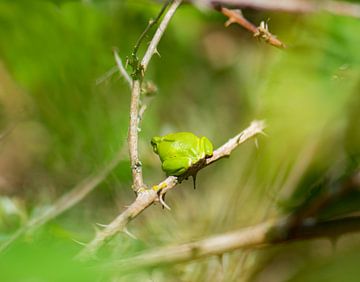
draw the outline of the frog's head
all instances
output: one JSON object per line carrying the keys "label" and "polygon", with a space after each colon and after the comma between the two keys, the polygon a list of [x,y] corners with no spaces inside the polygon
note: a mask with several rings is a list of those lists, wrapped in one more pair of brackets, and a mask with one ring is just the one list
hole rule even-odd
{"label": "frog's head", "polygon": [[151,144],[153,148],[153,150],[157,155],[158,153],[158,146],[162,141],[162,137],[161,137],[156,136],[151,139]]}

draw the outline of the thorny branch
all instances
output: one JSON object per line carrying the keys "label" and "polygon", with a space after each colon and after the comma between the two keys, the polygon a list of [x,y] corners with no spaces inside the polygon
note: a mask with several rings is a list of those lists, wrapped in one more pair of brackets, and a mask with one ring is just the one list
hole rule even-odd
{"label": "thorny branch", "polygon": [[[64,195],[60,198],[44,212],[33,218],[22,227],[16,231],[13,235],[0,246],[0,253],[4,251],[14,242],[22,236],[29,232],[37,229],[59,215],[71,208],[79,202],[105,179],[124,157],[125,147],[123,146],[115,155],[115,157],[107,164],[92,175],[82,181],[69,192]],[[120,58],[114,49],[114,55],[117,66],[107,73],[105,78],[99,79],[96,83],[100,83],[109,76],[118,70],[125,79],[131,88],[132,81],[125,69]],[[149,62],[151,57],[156,50],[151,49],[150,51],[148,50],[146,57],[147,65]],[[145,103],[141,108],[139,114],[140,120],[146,108]],[[182,1],[176,1],[176,8],[180,3]],[[160,40],[161,36],[157,35],[157,40]],[[158,21],[156,20],[154,24]]]}
{"label": "thorny branch", "polygon": [[275,0],[201,0],[204,1],[211,6],[215,6],[219,5],[230,8],[235,9],[250,8],[262,10],[275,11],[285,12],[292,13],[309,13],[328,12],[334,14],[334,15],[345,16],[360,18],[360,5],[355,3],[351,3],[344,1],[323,1],[301,0],[281,0],[283,1]]}
{"label": "thorny branch", "polygon": [[251,248],[277,244],[297,240],[302,240],[318,238],[336,238],[343,234],[360,231],[360,217],[350,217],[322,222],[312,225],[303,225],[293,233],[287,235],[285,225],[286,219],[270,220],[250,227],[219,235],[209,238],[176,246],[159,248],[130,258],[109,263],[102,267],[118,271],[130,271],[135,269],[166,265],[190,261],[209,256],[218,255],[238,249]]}
{"label": "thorny branch", "polygon": [[[108,241],[112,239],[117,233],[126,231],[126,227],[128,223],[142,212],[146,208],[159,200],[159,196],[167,192],[176,186],[183,177],[168,176],[165,180],[149,189],[143,189],[139,191],[137,197],[133,203],[114,220],[101,231],[98,232],[93,240],[85,246],[85,248],[78,254],[77,259],[86,260],[95,256],[97,251]],[[199,170],[207,166],[224,157],[229,156],[232,151],[238,146],[247,140],[257,135],[262,133],[265,126],[263,121],[253,121],[249,127],[214,151],[213,157],[206,160],[198,170]]]}
{"label": "thorny branch", "polygon": [[266,23],[262,21],[259,27],[257,27],[246,19],[239,10],[232,10],[222,7],[218,7],[219,11],[223,14],[228,17],[228,21],[224,25],[228,26],[233,23],[236,23],[242,26],[248,30],[253,33],[254,37],[261,39],[273,46],[280,48],[286,48],[285,44],[283,43],[272,34],[270,32]]}
{"label": "thorny branch", "polygon": [[[139,158],[138,147],[139,116],[139,111],[142,77],[153,55],[157,52],[156,48],[170,20],[181,2],[181,0],[174,0],[170,6],[154,35],[141,61],[140,65],[133,65],[135,73],[141,73],[141,75],[133,75],[133,81],[131,94],[130,117],[130,123],[128,135],[128,142],[130,159],[133,181],[133,189],[136,193],[145,187],[142,174],[142,166]],[[156,20],[157,21],[163,13],[168,5],[167,1],[163,8],[160,12]],[[140,39],[134,48],[133,55],[137,53],[138,46],[141,42]]]}
{"label": "thorny branch", "polygon": [[137,55],[138,50],[142,42],[147,34],[153,26],[157,24],[163,14],[169,5],[172,1],[171,0],[167,0],[160,11],[156,18],[154,20],[150,20],[148,25],[138,39],[135,45],[131,57],[132,55],[132,59],[136,61],[138,60]]}

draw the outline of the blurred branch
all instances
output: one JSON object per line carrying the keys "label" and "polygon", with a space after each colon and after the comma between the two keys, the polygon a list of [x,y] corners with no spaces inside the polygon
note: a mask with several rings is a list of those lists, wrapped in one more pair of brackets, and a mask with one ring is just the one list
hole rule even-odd
{"label": "blurred branch", "polygon": [[240,9],[245,8],[250,8],[262,10],[270,10],[283,12],[296,13],[314,13],[321,12],[325,11],[336,15],[343,16],[347,16],[359,18],[360,16],[360,5],[355,3],[351,3],[343,1],[328,1],[294,0],[226,0],[207,0],[206,2],[211,5],[215,7],[219,5],[232,8],[236,8]]}
{"label": "blurred branch", "polygon": [[242,14],[240,10],[231,10],[220,6],[220,7],[217,8],[221,13],[228,17],[228,21],[225,24],[226,27],[233,23],[236,23],[242,26],[246,29],[253,33],[254,37],[261,39],[273,46],[280,48],[286,48],[285,44],[284,44],[272,34],[269,32],[267,23],[263,22],[262,21],[259,27],[257,27],[246,19]]}
{"label": "blurred branch", "polygon": [[95,82],[96,85],[100,85],[102,83],[107,80],[118,71],[118,67],[116,66],[114,66],[104,74],[97,78]]}
{"label": "blurred branch", "polygon": [[[177,185],[182,179],[186,178],[186,174],[178,177],[172,176],[167,177],[165,180],[149,189],[142,189],[138,191],[137,197],[133,203],[113,221],[102,230],[98,232],[93,240],[85,246],[85,248],[78,254],[77,259],[86,260],[95,256],[97,251],[108,241],[112,239],[117,233],[126,231],[127,224],[149,206],[158,201],[159,201],[160,196],[164,194]],[[263,129],[265,128],[264,122],[260,121],[253,121],[249,127],[228,141],[223,145],[213,152],[213,156],[202,163],[196,170],[200,170],[205,167],[224,157],[229,156],[232,151],[245,141],[259,134],[263,133]]]}
{"label": "blurred branch", "polygon": [[128,84],[131,89],[132,86],[132,80],[128,73],[127,72],[124,67],[121,59],[116,50],[113,50],[114,56],[117,66],[118,69],[121,75],[124,77]]}
{"label": "blurred branch", "polygon": [[314,199],[309,203],[305,203],[296,211],[289,217],[288,223],[288,228],[290,232],[296,232],[299,225],[307,219],[317,220],[315,219],[318,218],[318,215],[323,209],[343,196],[360,187],[360,171],[356,171],[356,172],[342,183],[338,183],[338,181],[334,183],[329,183],[327,188],[325,192]]}
{"label": "blurred branch", "polygon": [[0,133],[0,142],[4,141],[6,138],[7,137],[11,134],[14,129],[16,128],[17,124],[18,123],[14,122],[12,124],[5,129]]}
{"label": "blurred branch", "polygon": [[360,231],[360,217],[351,217],[318,223],[314,225],[304,225],[289,236],[286,235],[286,231],[284,223],[285,219],[271,220],[246,228],[241,229],[209,238],[176,246],[170,247],[158,248],[153,251],[149,251],[134,257],[107,264],[105,268],[120,271],[127,271],[142,268],[173,264],[190,261],[209,256],[217,255],[243,248],[256,248],[268,245],[273,245],[283,243],[290,241],[320,238],[335,238],[343,234]]}
{"label": "blurred branch", "polygon": [[123,147],[118,151],[113,159],[96,173],[92,175],[85,179],[76,186],[72,190],[61,197],[52,205],[42,213],[35,217],[29,220],[23,227],[18,230],[6,241],[0,246],[0,253],[4,251],[14,242],[19,238],[30,231],[34,231],[59,215],[71,208],[78,203],[104,180],[109,174],[119,163],[123,159],[125,155],[125,146],[121,146]]}
{"label": "blurred branch", "polygon": [[156,48],[170,20],[174,14],[177,8],[180,4],[182,0],[174,0],[171,4],[155,33],[142,59],[140,64],[138,64],[136,54],[140,44],[145,35],[151,26],[157,22],[170,2],[166,2],[155,21],[151,21],[139,39],[132,54],[132,62],[130,63],[134,68],[132,89],[131,94],[130,117],[130,122],[128,136],[128,141],[130,160],[131,168],[133,179],[133,188],[136,193],[145,187],[142,174],[142,166],[139,158],[138,147],[139,115],[139,110],[142,78],[152,57],[156,52]]}

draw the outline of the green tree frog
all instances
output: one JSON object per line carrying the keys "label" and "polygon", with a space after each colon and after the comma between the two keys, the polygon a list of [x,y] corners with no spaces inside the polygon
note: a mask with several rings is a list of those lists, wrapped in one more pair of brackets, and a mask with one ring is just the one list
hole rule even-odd
{"label": "green tree frog", "polygon": [[[198,137],[192,133],[188,132],[177,132],[160,137],[156,136],[152,138],[151,143],[154,152],[159,155],[162,165],[162,170],[166,172],[167,176],[171,175],[178,176],[183,174],[190,168],[201,160],[211,157],[213,154],[213,146],[207,137]],[[195,175],[192,175],[195,183]]]}

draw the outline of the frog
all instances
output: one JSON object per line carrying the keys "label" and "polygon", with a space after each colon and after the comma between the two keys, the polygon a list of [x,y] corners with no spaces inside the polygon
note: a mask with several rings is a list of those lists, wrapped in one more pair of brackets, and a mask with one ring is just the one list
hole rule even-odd
{"label": "frog", "polygon": [[[210,158],[213,154],[213,145],[209,139],[205,136],[199,137],[190,132],[177,132],[175,133],[171,133],[164,136],[156,136],[151,139],[151,143],[153,150],[159,157],[162,163],[162,169],[166,174],[168,176],[180,176],[184,174],[192,167],[204,159]],[[195,188],[196,169],[194,174],[192,173]]]}

